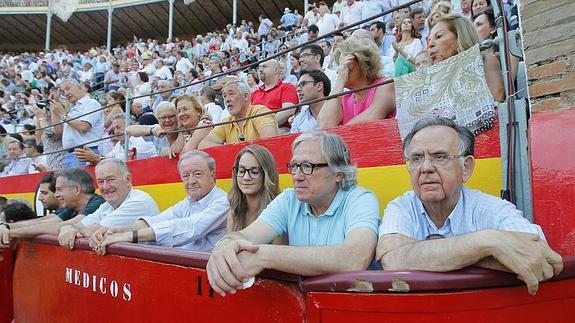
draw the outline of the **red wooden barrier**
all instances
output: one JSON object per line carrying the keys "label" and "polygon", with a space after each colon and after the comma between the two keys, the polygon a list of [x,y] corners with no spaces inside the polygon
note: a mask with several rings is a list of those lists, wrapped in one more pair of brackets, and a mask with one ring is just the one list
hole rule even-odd
{"label": "red wooden barrier", "polygon": [[534,222],[542,226],[550,246],[563,255],[575,255],[575,109],[533,115],[530,121],[529,133],[531,158],[534,217]]}
{"label": "red wooden barrier", "polygon": [[13,315],[12,292],[12,281],[13,259],[13,252],[12,248],[1,248],[0,251],[0,323],[7,323],[12,321]]}

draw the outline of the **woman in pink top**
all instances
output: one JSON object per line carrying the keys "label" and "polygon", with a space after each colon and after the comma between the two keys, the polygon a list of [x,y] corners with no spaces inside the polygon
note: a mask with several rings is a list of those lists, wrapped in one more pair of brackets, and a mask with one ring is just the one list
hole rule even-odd
{"label": "woman in pink top", "polygon": [[[320,111],[318,123],[322,129],[329,128],[344,124],[350,124],[393,117],[395,113],[395,96],[393,83],[388,83],[381,86],[348,94],[326,101]],[[338,76],[336,82],[332,87],[331,95],[342,93],[344,89],[357,90],[373,84],[383,83],[385,79],[380,76],[382,67],[378,49],[374,42],[364,38],[357,38],[352,36],[338,46],[335,52],[335,58],[339,63]]]}

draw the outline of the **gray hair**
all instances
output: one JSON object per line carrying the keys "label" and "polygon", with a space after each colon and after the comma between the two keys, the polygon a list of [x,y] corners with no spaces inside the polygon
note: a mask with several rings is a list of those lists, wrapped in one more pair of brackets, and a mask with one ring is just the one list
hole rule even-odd
{"label": "gray hair", "polygon": [[336,134],[323,131],[316,131],[312,132],[304,132],[296,138],[292,144],[292,153],[298,145],[304,142],[316,140],[320,145],[320,150],[326,161],[331,171],[335,173],[343,173],[343,179],[339,186],[344,190],[348,190],[357,183],[356,175],[357,171],[357,167],[351,165],[351,158],[348,146],[340,136]]}
{"label": "gray hair", "polygon": [[84,194],[94,194],[95,190],[93,177],[83,168],[78,168],[64,169],[57,172],[57,178],[65,178],[66,182],[72,185],[76,185],[80,186],[81,190]]}
{"label": "gray hair", "polygon": [[249,85],[244,81],[239,79],[235,79],[237,80],[233,80],[226,82],[222,89],[229,86],[234,86],[238,89],[241,94],[251,94],[251,89]]}
{"label": "gray hair", "polygon": [[127,165],[126,162],[123,161],[119,159],[113,158],[105,158],[97,164],[96,169],[101,166],[110,163],[115,164],[121,173],[127,176],[131,174]]}
{"label": "gray hair", "polygon": [[[114,114],[111,118],[112,122],[118,119],[120,119],[125,120],[126,114],[124,113],[116,113],[118,114]],[[130,115],[129,121],[129,125],[130,125],[134,124],[134,121],[132,117]]]}
{"label": "gray hair", "polygon": [[193,158],[191,157],[199,156],[203,158],[206,162],[211,173],[215,175],[215,159],[208,154],[202,151],[198,150],[193,150],[185,153],[180,156],[177,167],[178,171],[179,171],[181,163],[186,159]]}
{"label": "gray hair", "polygon": [[474,143],[475,137],[473,133],[466,127],[456,124],[453,120],[442,117],[437,118],[429,118],[423,119],[417,122],[414,126],[409,134],[405,137],[403,145],[403,151],[405,156],[407,157],[407,150],[415,134],[425,128],[433,126],[443,126],[451,128],[456,132],[459,138],[460,142],[460,149],[461,153],[464,157],[469,156],[474,154]]}
{"label": "gray hair", "polygon": [[76,79],[72,78],[66,78],[60,83],[60,87],[61,86],[66,83],[69,83],[77,87],[81,87],[81,84]]}

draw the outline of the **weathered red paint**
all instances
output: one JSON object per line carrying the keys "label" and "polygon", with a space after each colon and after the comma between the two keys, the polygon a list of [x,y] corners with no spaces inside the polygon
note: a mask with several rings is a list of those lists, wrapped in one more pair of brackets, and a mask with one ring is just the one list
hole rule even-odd
{"label": "weathered red paint", "polygon": [[[50,238],[53,244],[26,242],[20,244],[14,274],[15,321],[20,322],[182,322],[190,321],[219,322],[303,322],[304,299],[295,282],[281,282],[259,277],[254,286],[236,295],[220,296],[210,291],[205,269],[116,255],[98,256],[93,251],[88,251],[85,242],[77,245],[80,250],[70,251],[56,245],[54,238]],[[171,259],[199,264],[204,263],[207,255],[172,249]],[[71,283],[66,281],[66,268],[80,271],[80,286],[76,285],[75,273]],[[112,251],[134,253],[131,247],[118,245]],[[115,298],[111,294],[112,281],[118,282],[119,292]],[[84,288],[83,272],[90,275],[89,288]],[[130,301],[122,289],[124,284],[130,284]],[[104,294],[100,289],[100,281],[102,277],[106,278]],[[91,275],[97,276],[96,292],[94,290]],[[157,248],[147,247],[152,250]]]}
{"label": "weathered red paint", "polygon": [[12,292],[12,272],[14,264],[13,263],[13,252],[12,248],[0,248],[0,317],[0,323],[6,323],[11,322],[13,315]]}
{"label": "weathered red paint", "polygon": [[[403,156],[399,134],[396,121],[392,119],[387,119],[363,124],[336,128],[329,130],[341,135],[347,143],[350,148],[353,161],[358,167],[366,167],[396,165],[403,163]],[[157,158],[128,162],[132,175],[134,186],[179,182],[180,179],[176,169],[177,159]],[[216,178],[230,178],[235,157],[242,148],[254,142],[245,142],[238,144],[209,148],[204,150],[216,159]],[[287,173],[286,165],[291,157],[291,143],[298,135],[287,135],[254,141],[272,150],[280,173]],[[33,174],[0,178],[0,194],[34,192],[37,184],[42,174]],[[498,125],[497,122],[492,129],[478,136],[476,140],[476,158],[491,158],[500,156]],[[93,175],[94,167],[86,167]]]}
{"label": "weathered red paint", "polygon": [[530,120],[529,132],[532,175],[532,192],[534,212],[534,222],[542,226],[550,246],[563,255],[575,255],[575,109],[533,115]]}

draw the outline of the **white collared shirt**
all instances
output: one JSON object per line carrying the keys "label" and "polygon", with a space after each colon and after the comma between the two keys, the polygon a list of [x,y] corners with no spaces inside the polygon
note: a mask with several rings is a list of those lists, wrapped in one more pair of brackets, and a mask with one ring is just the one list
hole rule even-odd
{"label": "white collared shirt", "polygon": [[[68,149],[83,145],[89,142],[97,140],[101,138],[104,132],[104,118],[100,103],[86,95],[75,102],[67,116],[72,118],[84,115],[76,120],[88,122],[91,126],[87,132],[83,133],[75,129],[67,123],[64,123],[63,128],[62,141],[64,149]],[[91,147],[97,146],[97,142],[87,145]],[[101,109],[99,111],[88,114],[86,113]]]}
{"label": "white collared shirt", "polygon": [[85,217],[80,223],[86,227],[96,224],[99,224],[105,227],[120,227],[131,223],[143,216],[155,216],[159,213],[159,209],[154,199],[146,192],[136,189],[132,189],[122,203],[116,209],[108,202],[104,203],[93,213]]}
{"label": "white collared shirt", "polygon": [[198,201],[193,201],[189,196],[156,216],[150,217],[141,217],[154,231],[156,238],[156,243],[163,246],[174,247],[181,247],[190,250],[204,252],[211,252],[215,244],[226,232],[226,222],[229,209],[229,204],[226,193],[215,185],[208,195]]}

